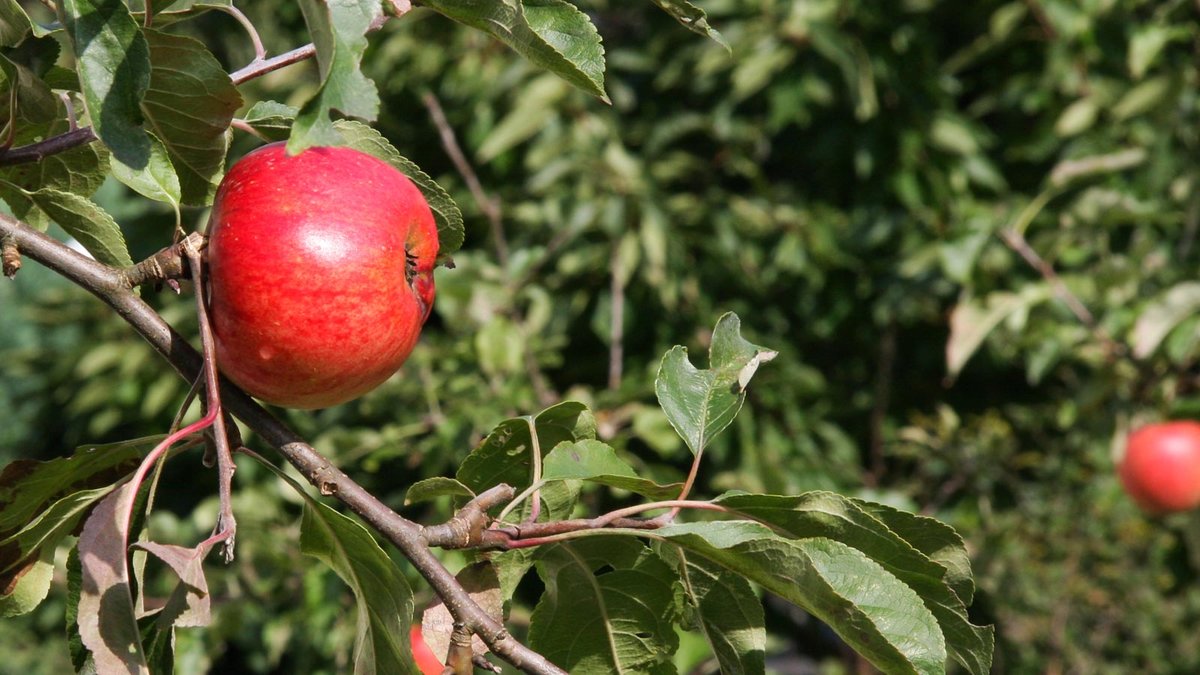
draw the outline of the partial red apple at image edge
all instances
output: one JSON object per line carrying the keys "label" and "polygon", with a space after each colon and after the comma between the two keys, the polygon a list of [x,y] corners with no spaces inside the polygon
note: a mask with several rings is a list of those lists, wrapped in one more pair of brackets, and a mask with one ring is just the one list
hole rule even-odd
{"label": "partial red apple at image edge", "polygon": [[1118,468],[1119,477],[1127,493],[1145,511],[1158,514],[1190,510],[1200,506],[1200,423],[1192,421],[1173,421],[1142,426],[1129,435],[1124,456]]}
{"label": "partial red apple at image edge", "polygon": [[281,142],[250,152],[232,166],[217,190],[208,231],[208,257],[211,313],[219,367],[226,376],[255,397],[272,404],[296,408],[325,408],[359,397],[391,376],[408,359],[434,300],[433,270],[438,251],[438,234],[432,212],[419,190],[403,173],[381,160],[348,147],[317,147],[290,157]]}
{"label": "partial red apple at image edge", "polygon": [[415,661],[423,675],[440,675],[445,669],[443,665],[425,642],[420,625],[414,625],[410,630],[410,641]]}

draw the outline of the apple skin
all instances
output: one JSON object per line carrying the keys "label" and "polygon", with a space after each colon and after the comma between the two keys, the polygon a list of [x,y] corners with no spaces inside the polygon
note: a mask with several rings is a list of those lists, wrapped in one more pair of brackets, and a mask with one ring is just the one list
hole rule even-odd
{"label": "apple skin", "polygon": [[410,641],[415,662],[423,675],[441,675],[445,669],[442,663],[428,646],[424,640],[421,627],[417,625],[413,625],[410,630]]}
{"label": "apple skin", "polygon": [[1128,436],[1125,455],[1119,467],[1119,475],[1126,491],[1141,508],[1150,513],[1159,514],[1189,510],[1200,505],[1200,423],[1192,421],[1176,421],[1142,426]]}
{"label": "apple skin", "polygon": [[319,146],[289,157],[282,142],[251,151],[231,167],[216,193],[208,231],[208,273],[212,324],[219,368],[227,377],[255,397],[272,404],[307,409],[328,407],[359,397],[391,376],[410,355],[434,299],[433,269],[438,250],[437,228],[430,208],[416,186],[398,170],[379,159],[350,148]]}

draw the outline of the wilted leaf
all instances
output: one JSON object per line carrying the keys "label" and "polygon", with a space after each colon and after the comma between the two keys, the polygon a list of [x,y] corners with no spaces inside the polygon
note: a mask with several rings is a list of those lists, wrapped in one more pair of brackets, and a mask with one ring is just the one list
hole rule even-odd
{"label": "wilted leaf", "polygon": [[740,334],[740,321],[737,315],[730,313],[721,317],[713,333],[710,348],[710,369],[698,370],[688,359],[686,347],[676,346],[665,355],[659,369],[655,387],[660,404],[673,426],[695,455],[701,453],[713,437],[722,432],[735,418],[745,399],[745,388],[760,364],[772,360],[778,353],[745,341]]}
{"label": "wilted leaf", "polygon": [[720,33],[709,25],[705,12],[686,0],[653,0],[655,4],[672,16],[682,25],[697,34],[708,37],[725,48],[727,52],[732,52],[731,48]]}
{"label": "wilted leaf", "polygon": [[[495,569],[490,562],[484,561],[472,564],[455,575],[459,582],[472,598],[488,615],[499,623],[503,623],[503,609],[504,601]],[[449,650],[455,619],[440,599],[423,612],[421,622],[423,638],[428,646],[440,660],[445,660]],[[475,654],[482,655],[488,652],[487,646],[477,634],[472,639],[472,649]]]}
{"label": "wilted leaf", "polygon": [[5,586],[0,588],[0,618],[20,615],[30,612],[44,600],[48,593],[54,570],[54,547],[46,547],[41,552],[41,556],[29,565],[23,566],[15,577]]}
{"label": "wilted leaf", "polygon": [[1002,321],[1015,312],[1029,308],[1047,299],[1050,295],[1047,286],[1040,284],[1030,284],[1019,293],[995,292],[982,299],[973,298],[959,303],[950,314],[950,334],[946,349],[947,373],[952,377],[956,376],[994,328]]}
{"label": "wilted leaf", "polygon": [[156,619],[160,631],[169,632],[172,626],[189,627],[207,626],[211,621],[211,605],[206,577],[203,568],[203,561],[216,543],[204,543],[192,548],[146,541],[133,544],[157,557],[172,569],[180,581]]}
{"label": "wilted leaf", "polygon": [[677,604],[677,577],[674,571],[649,549],[633,538],[605,538],[554,544],[539,552],[537,570],[547,587],[531,616],[529,638],[530,646],[564,669],[576,673],[640,672],[664,673],[675,672],[670,660],[679,643],[673,625],[679,610]]}
{"label": "wilted leaf", "polygon": [[330,114],[334,109],[346,115],[373,121],[378,114],[379,98],[375,84],[361,72],[360,65],[368,43],[365,34],[375,21],[383,16],[379,0],[347,0],[331,3],[314,0],[301,0],[300,6],[315,46],[321,84],[315,95],[301,109],[294,123],[287,147],[289,153],[294,154],[308,147],[324,145],[340,145],[340,139],[332,124]]}
{"label": "wilted leaf", "polygon": [[538,66],[554,73],[573,85],[608,102],[604,87],[604,52],[599,35],[587,15],[574,6],[562,0],[490,0],[486,2],[465,3],[452,0],[429,0],[425,5],[454,20],[492,35]]}

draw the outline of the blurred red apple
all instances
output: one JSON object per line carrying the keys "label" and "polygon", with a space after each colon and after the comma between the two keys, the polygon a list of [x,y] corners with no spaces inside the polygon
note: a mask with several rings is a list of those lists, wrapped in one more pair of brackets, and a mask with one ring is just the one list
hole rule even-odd
{"label": "blurred red apple", "polygon": [[377,158],[347,147],[311,148],[289,157],[282,142],[254,150],[232,166],[218,189],[210,221],[208,250],[211,311],[219,367],[224,374],[250,394],[272,404],[298,408],[323,408],[366,394],[393,374],[409,356],[432,305],[434,294],[433,269],[438,249],[438,234],[431,210],[416,186],[398,170]]}
{"label": "blurred red apple", "polygon": [[1124,457],[1119,468],[1119,475],[1126,491],[1141,508],[1152,513],[1163,513],[1188,510],[1200,506],[1200,423],[1192,421],[1177,421],[1147,425],[1139,428],[1129,435]]}
{"label": "blurred red apple", "polygon": [[424,675],[440,675],[444,671],[444,667],[437,657],[424,641],[421,626],[415,624],[410,631],[410,640],[415,662]]}

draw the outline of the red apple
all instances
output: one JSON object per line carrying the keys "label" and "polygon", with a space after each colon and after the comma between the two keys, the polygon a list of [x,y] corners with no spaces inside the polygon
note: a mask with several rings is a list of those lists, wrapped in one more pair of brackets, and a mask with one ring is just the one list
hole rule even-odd
{"label": "red apple", "polygon": [[1127,492],[1140,507],[1152,513],[1163,513],[1188,510],[1200,506],[1200,423],[1192,421],[1177,421],[1146,425],[1134,431],[1128,438],[1125,454],[1119,468],[1119,476]]}
{"label": "red apple", "polygon": [[434,294],[433,268],[438,250],[438,232],[430,209],[417,187],[399,171],[379,159],[347,147],[311,148],[289,157],[282,142],[254,150],[232,166],[217,191],[208,230],[208,251],[211,312],[219,367],[226,376],[249,393],[269,403],[298,408],[325,408],[367,393],[392,375],[409,356],[432,305]]}
{"label": "red apple", "polygon": [[413,625],[410,631],[410,641],[415,662],[424,675],[440,675],[444,670],[444,666],[425,642],[422,633],[421,625]]}

